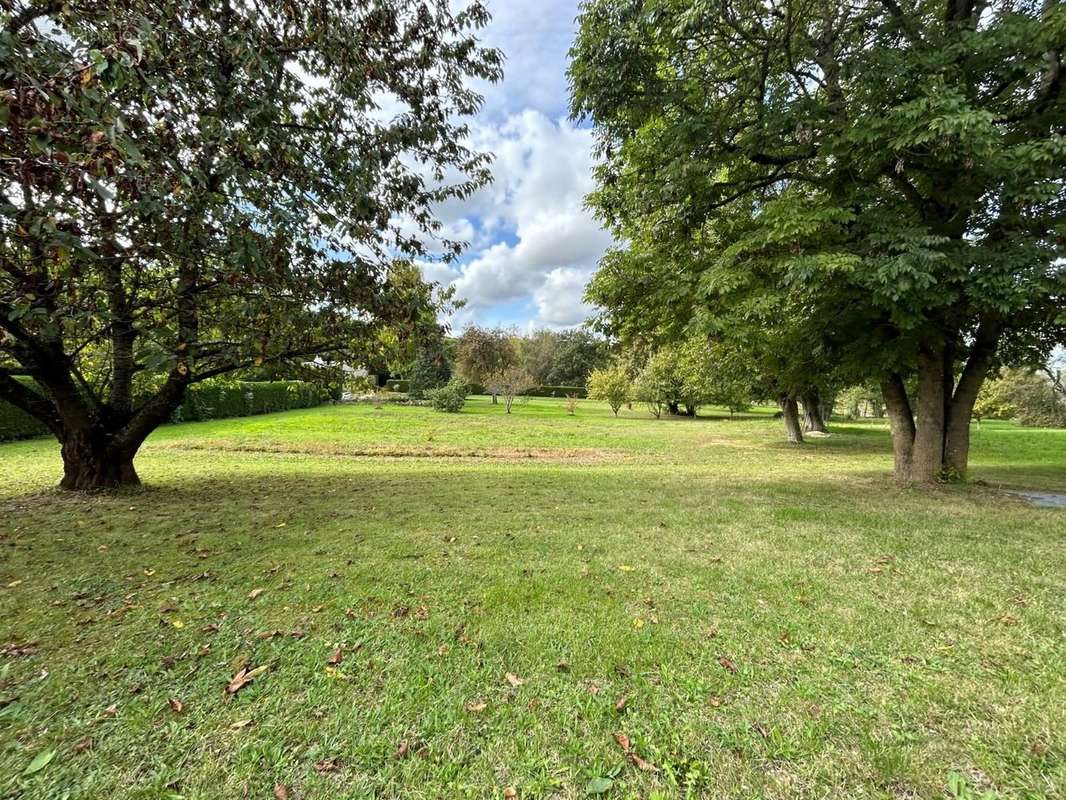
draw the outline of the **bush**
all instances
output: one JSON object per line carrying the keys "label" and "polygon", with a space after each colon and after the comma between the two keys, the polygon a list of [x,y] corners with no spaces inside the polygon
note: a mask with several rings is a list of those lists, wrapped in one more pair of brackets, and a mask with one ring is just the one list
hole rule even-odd
{"label": "bush", "polygon": [[588,392],[589,398],[607,402],[616,416],[621,406],[630,400],[632,392],[631,383],[623,368],[617,366],[609,368],[594,370],[589,377]]}
{"label": "bush", "polygon": [[320,388],[302,381],[274,381],[250,382],[219,379],[191,385],[187,391],[185,400],[172,417],[173,422],[206,420],[253,415],[316,406],[328,399],[328,395]]}
{"label": "bush", "polygon": [[427,391],[426,394],[433,408],[438,411],[453,413],[459,412],[464,406],[468,391],[468,386],[465,380],[455,377],[441,387]]}
{"label": "bush", "polygon": [[[0,400],[0,441],[28,438],[49,433],[48,429],[34,418],[8,402]],[[35,383],[27,379],[15,378],[30,388],[39,391]]]}

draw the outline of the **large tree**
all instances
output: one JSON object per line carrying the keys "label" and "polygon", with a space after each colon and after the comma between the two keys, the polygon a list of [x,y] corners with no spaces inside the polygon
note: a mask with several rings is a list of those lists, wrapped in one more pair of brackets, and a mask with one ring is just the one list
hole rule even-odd
{"label": "large tree", "polygon": [[[0,34],[0,396],[41,420],[61,442],[65,488],[84,489],[138,483],[132,459],[147,435],[170,416],[191,383],[251,365],[348,350],[357,358],[383,325],[416,326],[425,317],[424,294],[389,273],[396,255],[418,256],[439,231],[433,205],[468,194],[487,181],[486,156],[466,148],[463,116],[477,112],[481,98],[468,87],[469,78],[498,80],[502,56],[478,45],[476,34],[489,17],[479,1],[455,14],[446,0],[377,0],[300,3],[133,1],[66,2],[4,2]],[[444,251],[457,254],[460,243],[443,241]],[[149,372],[162,372],[158,381],[137,380]]]}
{"label": "large tree", "polygon": [[922,482],[966,472],[972,405],[985,375],[999,361],[1037,358],[1063,337],[1066,326],[1066,189],[1066,104],[1062,93],[1066,7],[1051,0],[918,0],[914,2],[797,0],[590,0],[584,4],[572,56],[573,112],[594,120],[604,156],[593,205],[621,236],[671,251],[660,269],[668,282],[677,263],[691,268],[673,287],[709,313],[727,311],[723,296],[787,298],[815,340],[848,367],[880,381],[891,423],[898,478]]}
{"label": "large tree", "polygon": [[497,403],[498,389],[497,385],[504,373],[517,364],[518,356],[511,333],[499,327],[492,329],[472,325],[466,328],[458,340],[456,354],[456,365],[458,373],[467,380],[480,386],[491,393],[493,405]]}

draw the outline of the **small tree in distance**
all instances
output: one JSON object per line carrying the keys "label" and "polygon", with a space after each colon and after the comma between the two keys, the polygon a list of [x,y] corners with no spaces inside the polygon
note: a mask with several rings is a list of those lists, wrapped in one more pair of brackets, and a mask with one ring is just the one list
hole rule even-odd
{"label": "small tree in distance", "polygon": [[630,380],[624,369],[618,366],[614,366],[595,370],[590,374],[588,384],[588,398],[608,403],[616,417],[619,410],[630,398],[632,394],[632,389]]}
{"label": "small tree in distance", "polygon": [[499,391],[495,389],[502,377],[517,361],[517,354],[509,334],[501,328],[489,329],[472,326],[464,331],[459,340],[456,361],[459,374],[472,383],[482,385],[492,396],[492,403],[496,404]]}
{"label": "small tree in distance", "polygon": [[495,395],[503,395],[505,406],[505,413],[510,414],[515,398],[530,390],[535,384],[534,379],[523,368],[516,366],[511,366],[490,381],[489,390]]}

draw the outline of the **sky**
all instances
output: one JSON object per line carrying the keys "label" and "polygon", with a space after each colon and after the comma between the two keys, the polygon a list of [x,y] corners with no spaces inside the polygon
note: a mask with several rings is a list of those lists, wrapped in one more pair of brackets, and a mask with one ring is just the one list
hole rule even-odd
{"label": "sky", "polygon": [[425,278],[454,286],[467,305],[450,320],[454,332],[472,323],[512,327],[523,330],[580,326],[592,310],[582,302],[584,288],[611,239],[583,206],[585,196],[592,188],[592,131],[568,121],[567,52],[574,36],[578,0],[487,0],[494,19],[481,33],[483,44],[501,49],[507,57],[503,82],[479,87],[486,98],[481,112],[472,122],[471,146],[494,153],[493,183],[466,200],[449,202],[436,210],[449,235],[471,244],[461,259],[449,264],[428,261],[420,263]]}

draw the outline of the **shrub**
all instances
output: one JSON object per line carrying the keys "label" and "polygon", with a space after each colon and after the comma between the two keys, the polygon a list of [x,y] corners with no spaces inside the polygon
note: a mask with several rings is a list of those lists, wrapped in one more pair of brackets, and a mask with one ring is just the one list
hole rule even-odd
{"label": "shrub", "polygon": [[464,379],[456,377],[450,380],[443,386],[427,391],[426,394],[434,410],[450,413],[457,413],[463,408],[468,392],[468,385]]}
{"label": "shrub", "polygon": [[575,415],[578,403],[578,399],[576,395],[567,395],[565,407],[569,415]]}
{"label": "shrub", "polygon": [[619,408],[631,398],[631,383],[624,369],[618,366],[595,370],[589,376],[588,396],[592,399],[600,400],[608,403],[617,417]]}
{"label": "shrub", "polygon": [[[34,418],[17,407],[0,399],[0,441],[34,437],[48,433],[48,429]],[[39,391],[34,383],[27,379],[15,378],[34,390]]]}

